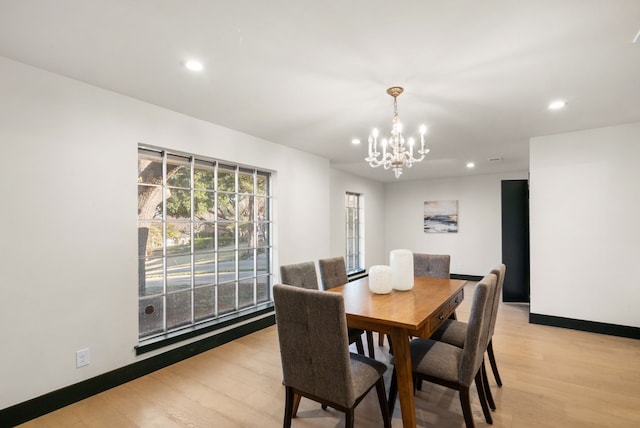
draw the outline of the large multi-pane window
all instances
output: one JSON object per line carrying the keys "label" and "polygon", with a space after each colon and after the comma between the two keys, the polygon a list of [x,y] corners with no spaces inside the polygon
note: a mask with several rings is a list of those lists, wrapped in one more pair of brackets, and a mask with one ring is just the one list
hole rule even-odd
{"label": "large multi-pane window", "polygon": [[168,334],[192,331],[201,326],[208,326],[265,305],[271,301],[270,290],[272,274],[270,173],[264,171],[182,153],[174,153],[161,149],[140,147],[138,161],[139,319],[139,336],[142,343],[164,337]]}
{"label": "large multi-pane window", "polygon": [[362,201],[363,197],[361,194],[347,192],[345,196],[346,222],[346,257],[347,273],[350,274],[364,270],[364,226],[363,222],[364,218]]}

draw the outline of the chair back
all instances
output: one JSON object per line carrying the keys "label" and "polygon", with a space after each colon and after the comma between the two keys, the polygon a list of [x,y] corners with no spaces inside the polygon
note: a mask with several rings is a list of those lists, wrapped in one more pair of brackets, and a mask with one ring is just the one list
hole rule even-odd
{"label": "chair back", "polygon": [[493,295],[495,292],[497,279],[495,274],[490,273],[486,276],[477,284],[475,289],[467,327],[467,331],[464,344],[459,370],[459,383],[466,386],[470,386],[474,379],[482,363],[485,350],[486,350],[488,341],[487,339],[491,313]]}
{"label": "chair back", "polygon": [[426,254],[414,253],[414,275],[420,277],[446,278],[450,278],[450,255]]}
{"label": "chair back", "polygon": [[284,384],[322,399],[329,400],[350,408],[355,402],[355,395],[351,379],[351,366],[349,354],[346,320],[343,297],[339,294],[277,284],[273,288],[277,329],[280,347]]}
{"label": "chair back", "polygon": [[286,265],[280,267],[281,282],[284,284],[309,289],[318,290],[318,283],[315,265],[312,261],[310,262],[305,262],[296,264]]}
{"label": "chair back", "polygon": [[319,267],[323,289],[328,290],[347,283],[348,279],[344,257],[333,257],[335,258],[319,259]]}
{"label": "chair back", "polygon": [[497,316],[498,309],[502,294],[502,290],[505,276],[506,272],[506,264],[500,264],[495,267],[490,271],[497,276],[497,283],[494,295],[491,314],[489,330],[488,337],[490,341],[494,333]]}

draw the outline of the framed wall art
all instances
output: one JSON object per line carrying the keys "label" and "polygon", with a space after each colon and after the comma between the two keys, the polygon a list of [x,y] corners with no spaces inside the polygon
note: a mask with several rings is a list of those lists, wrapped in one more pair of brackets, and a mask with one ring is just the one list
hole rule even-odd
{"label": "framed wall art", "polygon": [[458,229],[458,200],[450,200],[448,201],[424,201],[424,233],[457,233]]}

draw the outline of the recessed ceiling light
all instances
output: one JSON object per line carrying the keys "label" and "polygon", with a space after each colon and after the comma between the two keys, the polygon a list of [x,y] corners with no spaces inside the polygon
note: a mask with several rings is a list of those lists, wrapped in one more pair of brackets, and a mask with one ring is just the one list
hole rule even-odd
{"label": "recessed ceiling light", "polygon": [[552,101],[548,106],[548,109],[551,110],[558,110],[562,109],[567,105],[567,101],[563,100],[554,100],[556,101]]}
{"label": "recessed ceiling light", "polygon": [[202,63],[196,60],[189,60],[184,63],[184,66],[188,69],[192,71],[202,71],[204,67]]}
{"label": "recessed ceiling light", "polygon": [[475,167],[475,163],[473,162],[468,162],[466,165],[467,168],[473,168]]}
{"label": "recessed ceiling light", "polygon": [[360,143],[360,140],[356,138],[352,139],[352,144],[357,145],[361,144]]}

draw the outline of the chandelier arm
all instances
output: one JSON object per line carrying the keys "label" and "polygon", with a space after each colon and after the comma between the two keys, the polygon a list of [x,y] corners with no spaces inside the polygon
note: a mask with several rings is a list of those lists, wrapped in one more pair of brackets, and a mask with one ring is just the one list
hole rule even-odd
{"label": "chandelier arm", "polygon": [[365,159],[365,161],[369,162],[369,163],[372,167],[376,167],[381,165],[383,162],[379,159],[377,157],[370,157]]}

